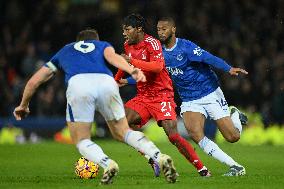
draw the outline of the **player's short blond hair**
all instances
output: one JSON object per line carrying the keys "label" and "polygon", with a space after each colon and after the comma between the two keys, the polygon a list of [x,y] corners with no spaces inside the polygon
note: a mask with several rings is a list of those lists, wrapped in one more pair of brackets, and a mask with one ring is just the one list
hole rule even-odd
{"label": "player's short blond hair", "polygon": [[86,29],[81,31],[77,34],[76,41],[92,40],[99,40],[99,36],[97,30],[93,29]]}

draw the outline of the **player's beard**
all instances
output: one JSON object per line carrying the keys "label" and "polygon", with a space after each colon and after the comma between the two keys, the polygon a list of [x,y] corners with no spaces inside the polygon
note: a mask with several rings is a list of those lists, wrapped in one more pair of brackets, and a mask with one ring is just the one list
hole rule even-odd
{"label": "player's beard", "polygon": [[129,38],[128,39],[127,41],[128,45],[134,45],[138,43],[137,41]]}
{"label": "player's beard", "polygon": [[133,41],[128,39],[127,41],[126,41],[128,45],[132,45],[135,44]]}
{"label": "player's beard", "polygon": [[162,41],[161,39],[161,42],[162,44],[167,45],[171,42],[173,35],[174,34],[170,34],[166,39]]}

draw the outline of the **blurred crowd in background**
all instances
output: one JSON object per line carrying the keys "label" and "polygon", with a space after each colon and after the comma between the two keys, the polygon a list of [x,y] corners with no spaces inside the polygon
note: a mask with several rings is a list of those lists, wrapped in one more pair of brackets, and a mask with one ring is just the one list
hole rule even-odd
{"label": "blurred crowd in background", "polygon": [[[189,39],[213,54],[222,58],[232,65],[244,68],[249,72],[249,76],[232,77],[228,74],[217,71],[227,102],[248,111],[261,113],[264,122],[266,126],[273,123],[284,124],[284,33],[283,29],[284,9],[284,0],[278,0],[271,1],[265,0],[216,0],[212,1],[188,0],[94,0],[24,0],[0,1],[0,117],[10,117],[14,108],[20,101],[22,91],[25,83],[32,74],[47,61],[64,45],[75,40],[77,32],[88,27],[91,28],[95,27],[99,32],[101,40],[109,41],[120,54],[123,50],[123,40],[121,22],[124,17],[131,13],[139,13],[147,19],[147,32],[156,36],[156,23],[158,18],[164,16],[173,16],[176,21],[178,37]],[[65,116],[65,89],[63,75],[59,73],[50,82],[39,90],[30,104],[31,114],[35,116]],[[127,99],[129,94],[133,95],[134,87],[127,87],[121,90],[123,98]]]}

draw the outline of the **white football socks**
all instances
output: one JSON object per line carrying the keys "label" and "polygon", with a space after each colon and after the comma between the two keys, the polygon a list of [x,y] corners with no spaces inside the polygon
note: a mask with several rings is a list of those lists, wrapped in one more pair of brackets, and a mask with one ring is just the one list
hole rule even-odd
{"label": "white football socks", "polygon": [[109,157],[105,154],[104,153],[101,147],[96,144],[89,139],[84,139],[80,141],[76,145],[81,155],[93,162],[98,164],[105,169],[108,165],[109,165],[110,161]]}
{"label": "white football socks", "polygon": [[239,118],[239,114],[238,111],[235,111],[231,116],[232,121],[236,129],[237,128],[238,129],[240,134],[242,133],[242,127],[241,122]]}
{"label": "white football socks", "polygon": [[154,160],[158,162],[159,162],[161,153],[159,149],[155,146],[155,144],[147,139],[143,133],[138,131],[134,131],[129,129],[126,134],[124,138],[124,141],[128,144],[133,147],[137,150],[150,157]]}
{"label": "white football socks", "polygon": [[205,136],[202,140],[198,143],[200,147],[204,150],[205,153],[213,157],[223,163],[224,163],[229,166],[238,165],[240,165],[236,162],[229,156],[219,148],[217,144],[216,144]]}

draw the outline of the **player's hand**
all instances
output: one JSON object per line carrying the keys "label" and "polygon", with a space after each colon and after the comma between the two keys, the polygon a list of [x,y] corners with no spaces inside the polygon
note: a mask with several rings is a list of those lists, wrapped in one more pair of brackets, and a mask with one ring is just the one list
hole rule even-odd
{"label": "player's hand", "polygon": [[30,112],[29,107],[25,107],[19,106],[17,107],[16,107],[13,113],[16,120],[21,120],[25,118]]}
{"label": "player's hand", "polygon": [[247,74],[249,73],[245,70],[240,68],[236,68],[232,67],[229,71],[230,75],[238,76],[240,72],[241,73],[243,74]]}
{"label": "player's hand", "polygon": [[131,75],[136,81],[137,82],[141,81],[142,82],[146,82],[146,77],[143,72],[139,69],[138,68],[134,68],[132,72],[131,71]]}
{"label": "player's hand", "polygon": [[131,58],[125,54],[121,54],[122,58],[123,57],[129,64],[131,60]]}
{"label": "player's hand", "polygon": [[120,79],[118,82],[118,86],[121,87],[122,87],[128,84],[128,80],[126,79]]}

